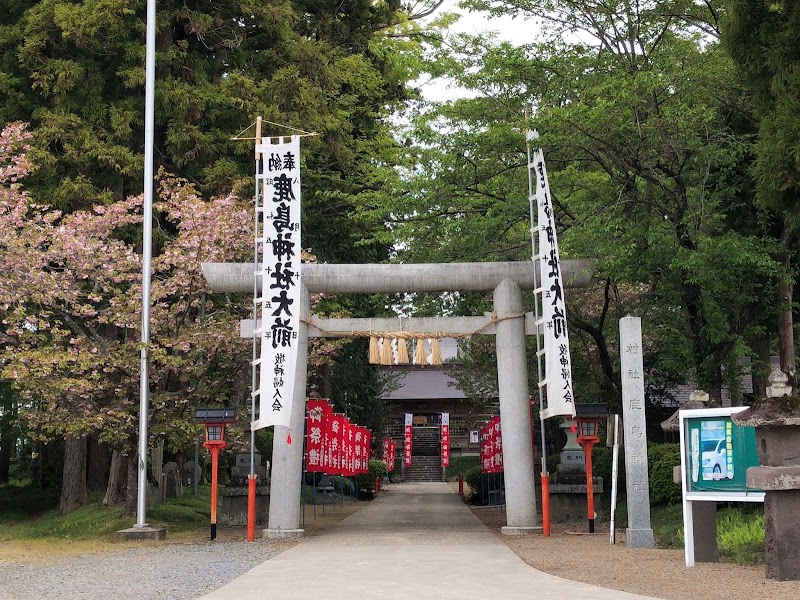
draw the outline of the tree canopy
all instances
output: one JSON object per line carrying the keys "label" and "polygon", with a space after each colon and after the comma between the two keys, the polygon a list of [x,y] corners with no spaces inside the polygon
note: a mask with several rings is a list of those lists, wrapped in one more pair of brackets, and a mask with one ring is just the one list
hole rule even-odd
{"label": "tree canopy", "polygon": [[748,167],[758,134],[752,99],[718,37],[722,3],[541,1],[475,1],[462,5],[533,22],[540,32],[531,43],[516,47],[484,35],[442,36],[430,44],[428,72],[446,75],[468,91],[466,97],[422,108],[404,133],[416,151],[414,168],[407,173],[408,192],[397,203],[361,205],[362,215],[387,219],[405,260],[497,260],[530,258],[529,216],[524,130],[539,130],[549,170],[563,257],[595,258],[598,283],[587,293],[570,292],[571,324],[581,332],[576,341],[587,346],[575,365],[586,364],[585,393],[594,393],[597,381],[606,377],[611,401],[619,395],[614,359],[615,315],[636,314],[647,317],[650,357],[670,381],[694,381],[718,399],[724,380],[735,381],[740,356],[749,354],[752,340],[776,329],[774,293],[784,271],[774,252],[778,243],[766,212],[753,198],[754,185]]}

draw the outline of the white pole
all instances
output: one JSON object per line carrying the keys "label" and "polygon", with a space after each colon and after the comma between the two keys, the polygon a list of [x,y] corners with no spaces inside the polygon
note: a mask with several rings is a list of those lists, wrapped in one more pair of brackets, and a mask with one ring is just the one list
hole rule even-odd
{"label": "white pole", "polygon": [[[256,124],[255,153],[255,182],[254,213],[255,217],[254,228],[254,261],[253,265],[254,273],[253,304],[252,316],[254,327],[258,325],[258,311],[260,290],[259,281],[261,265],[259,259],[259,239],[261,232],[264,214],[260,209],[261,194],[260,183],[260,154],[257,148],[261,142],[262,117],[258,115]],[[256,408],[257,368],[256,363],[258,356],[257,337],[254,333],[252,348],[251,406],[250,447],[250,474],[251,478],[255,476],[255,466],[254,462],[255,448],[255,430],[252,423],[256,421]]]}
{"label": "white pole", "polygon": [[619,441],[619,414],[614,414],[614,434],[612,458],[612,486],[611,497],[610,520],[610,543],[614,545],[616,540],[615,529],[615,518],[617,499],[618,473]]}
{"label": "white pole", "polygon": [[152,215],[154,176],[153,172],[154,144],[154,102],[155,78],[156,0],[147,0],[145,105],[144,178],[143,235],[142,296],[142,324],[140,360],[140,423],[139,434],[138,467],[137,520],[135,527],[146,528],[146,476],[148,436],[149,381],[148,348],[150,338],[150,312],[151,296],[150,292],[152,247]]}

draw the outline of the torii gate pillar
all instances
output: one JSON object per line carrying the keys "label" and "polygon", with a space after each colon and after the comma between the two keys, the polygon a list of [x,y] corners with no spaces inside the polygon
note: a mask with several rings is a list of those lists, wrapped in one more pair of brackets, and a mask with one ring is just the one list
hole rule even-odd
{"label": "torii gate pillar", "polygon": [[[298,528],[301,507],[300,494],[303,474],[302,470],[307,379],[308,349],[308,320],[310,313],[310,295],[308,289],[301,285],[300,296],[300,325],[298,331],[298,344],[294,391],[290,417],[290,431],[282,426],[276,426],[273,440],[272,477],[279,485],[271,486],[268,527],[263,533],[265,537],[272,539],[300,539],[303,535],[304,530]],[[291,444],[287,443],[291,433]]]}
{"label": "torii gate pillar", "polygon": [[[502,447],[504,468],[507,525],[501,529],[502,533],[510,535],[526,534],[542,528],[536,526],[536,504],[530,406],[529,402],[524,320],[520,286],[511,279],[506,279],[495,288],[493,297],[495,312],[500,321],[497,325],[496,340],[499,397],[503,443]],[[519,314],[517,318],[502,318]]]}

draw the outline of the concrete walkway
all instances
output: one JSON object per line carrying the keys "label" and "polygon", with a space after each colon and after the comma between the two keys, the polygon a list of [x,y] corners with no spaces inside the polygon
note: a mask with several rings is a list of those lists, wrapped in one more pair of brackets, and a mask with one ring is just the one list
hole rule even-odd
{"label": "concrete walkway", "polygon": [[244,575],[202,598],[206,600],[326,599],[378,598],[382,599],[459,599],[467,598],[545,600],[641,600],[646,597],[570,581],[543,573],[528,566],[474,516],[447,484],[396,484],[363,509],[251,570]]}

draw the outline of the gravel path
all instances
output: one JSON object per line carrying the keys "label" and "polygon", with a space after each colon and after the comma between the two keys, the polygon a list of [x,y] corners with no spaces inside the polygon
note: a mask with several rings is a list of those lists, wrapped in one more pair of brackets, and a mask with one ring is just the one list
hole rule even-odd
{"label": "gravel path", "polygon": [[260,541],[256,543],[234,542],[166,545],[159,547],[140,548],[59,558],[50,562],[23,563],[0,560],[0,597],[4,600],[43,600],[68,598],[72,600],[190,600],[210,592],[276,555],[289,546],[285,544]]}
{"label": "gravel path", "polygon": [[[693,569],[685,566],[683,550],[656,549],[652,550],[630,549],[625,545],[624,532],[619,532],[617,545],[610,545],[608,525],[597,523],[598,535],[575,535],[567,532],[586,532],[586,522],[570,524],[554,524],[552,536],[548,538],[541,536],[501,536],[504,542],[529,565],[541,571],[572,580],[667,600],[800,600],[800,581],[779,582],[765,579],[764,566],[740,566],[730,563],[698,563]],[[501,526],[506,523],[504,511],[492,509],[475,509],[474,513],[489,527],[499,534]]]}

